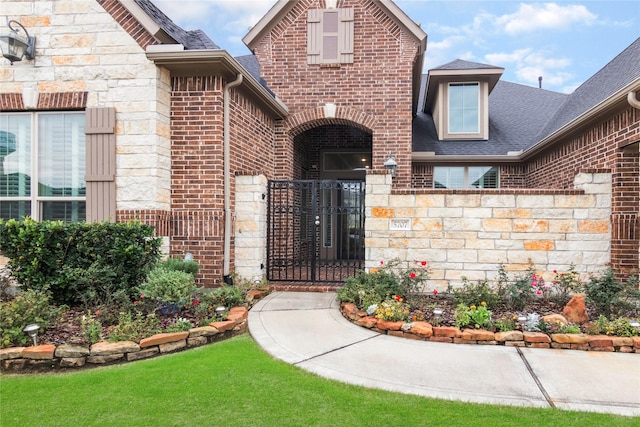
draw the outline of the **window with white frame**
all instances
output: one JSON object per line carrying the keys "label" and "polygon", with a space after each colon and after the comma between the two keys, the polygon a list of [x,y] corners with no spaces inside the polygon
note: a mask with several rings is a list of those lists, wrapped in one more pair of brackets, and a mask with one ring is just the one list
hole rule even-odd
{"label": "window with white frame", "polygon": [[474,134],[480,132],[480,88],[478,83],[450,83],[448,89],[448,134]]}
{"label": "window with white frame", "polygon": [[84,129],[85,125],[85,112],[38,112],[34,113],[0,113],[0,218],[7,219],[13,218],[20,219],[26,216],[39,220],[83,221],[86,217],[86,189],[85,178],[86,150]]}
{"label": "window with white frame", "polygon": [[487,188],[499,188],[499,183],[498,168],[489,166],[435,166],[433,173],[433,184],[434,188],[458,189]]}

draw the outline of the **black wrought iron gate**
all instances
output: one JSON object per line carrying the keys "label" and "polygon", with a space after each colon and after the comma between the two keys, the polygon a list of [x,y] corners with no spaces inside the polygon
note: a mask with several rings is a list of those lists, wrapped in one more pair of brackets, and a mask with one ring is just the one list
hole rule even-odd
{"label": "black wrought iron gate", "polygon": [[269,181],[268,200],[267,278],[271,281],[304,282],[341,282],[364,267],[364,207],[365,183],[360,181],[324,180],[304,180],[282,181]]}

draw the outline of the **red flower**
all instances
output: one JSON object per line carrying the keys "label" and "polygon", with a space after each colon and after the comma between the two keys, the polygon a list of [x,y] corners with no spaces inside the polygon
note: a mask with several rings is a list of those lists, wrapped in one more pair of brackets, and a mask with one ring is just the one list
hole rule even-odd
{"label": "red flower", "polygon": [[101,311],[100,310],[96,310],[95,313],[96,316],[100,316],[101,315]]}
{"label": "red flower", "polygon": [[144,293],[143,295],[142,293],[140,296],[141,299],[144,299],[145,297]]}
{"label": "red flower", "polygon": [[199,303],[199,300],[195,299],[193,301],[193,305],[195,306],[199,305],[200,301]]}
{"label": "red flower", "polygon": [[416,278],[416,274],[415,272],[411,272],[409,276],[411,279],[415,279]]}
{"label": "red flower", "polygon": [[384,261],[380,261],[380,265],[384,265]]}
{"label": "red flower", "polygon": [[438,290],[436,289],[433,290],[433,295],[436,296],[437,296],[438,292]]}
{"label": "red flower", "polygon": [[554,268],[553,273],[556,273],[557,275],[557,269],[556,271]]}
{"label": "red flower", "polygon": [[426,261],[422,261],[421,264],[422,266],[426,266],[427,264],[427,262]]}
{"label": "red flower", "polygon": [[402,301],[402,297],[401,297],[397,295],[396,294],[393,298],[397,301],[401,302]]}

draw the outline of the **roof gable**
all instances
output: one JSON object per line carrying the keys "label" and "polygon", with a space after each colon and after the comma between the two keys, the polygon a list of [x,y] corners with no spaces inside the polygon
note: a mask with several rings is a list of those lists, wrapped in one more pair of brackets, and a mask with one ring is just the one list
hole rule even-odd
{"label": "roof gable", "polygon": [[[294,6],[297,6],[298,1],[282,0],[278,0],[278,2],[254,25],[243,39],[243,42],[248,46],[250,50],[253,50],[259,41],[279,23]],[[426,48],[426,33],[397,6],[390,0],[379,0],[375,3],[384,11],[386,15],[417,40],[423,45],[422,53]],[[320,0],[319,3],[326,6],[327,1]]]}

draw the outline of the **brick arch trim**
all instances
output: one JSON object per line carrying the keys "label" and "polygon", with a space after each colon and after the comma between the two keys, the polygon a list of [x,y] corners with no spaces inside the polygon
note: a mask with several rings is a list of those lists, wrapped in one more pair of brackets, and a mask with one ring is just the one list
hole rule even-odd
{"label": "brick arch trim", "polygon": [[288,116],[285,122],[288,132],[291,137],[295,137],[304,132],[322,125],[345,125],[358,128],[368,133],[372,134],[377,125],[377,121],[375,117],[363,111],[348,107],[337,107],[334,114],[329,117],[325,116],[325,107],[317,107],[319,108],[305,110]]}

